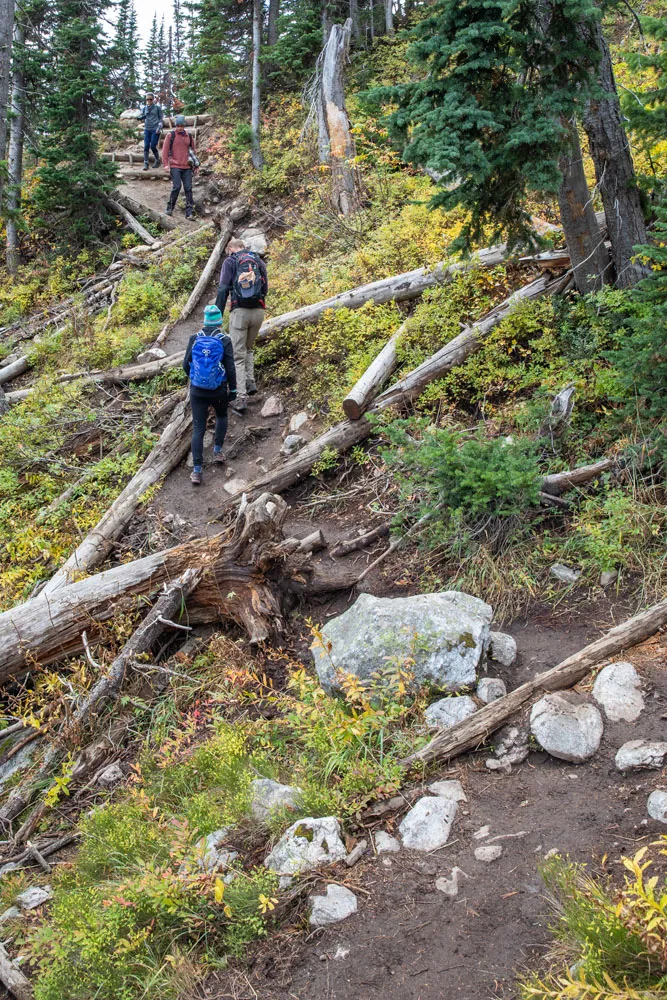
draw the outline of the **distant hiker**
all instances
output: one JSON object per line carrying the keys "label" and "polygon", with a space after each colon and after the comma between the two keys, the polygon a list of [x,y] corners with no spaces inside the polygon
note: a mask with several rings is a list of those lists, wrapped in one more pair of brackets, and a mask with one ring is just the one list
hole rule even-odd
{"label": "distant hiker", "polygon": [[193,171],[198,170],[199,162],[196,155],[194,138],[185,129],[185,116],[177,115],[175,119],[176,128],[167,134],[163,147],[163,163],[165,170],[171,171],[172,189],[166,210],[167,215],[172,215],[182,186],[184,188],[186,203],[186,220],[193,217],[193,202],[192,185]]}
{"label": "distant hiker", "polygon": [[160,164],[160,159],[158,148],[160,133],[163,126],[163,111],[160,105],[156,103],[153,93],[148,92],[146,96],[146,102],[141,109],[140,120],[144,122],[144,171],[149,170],[149,155],[152,150],[154,158],[154,168],[158,168]]}
{"label": "distant hiker", "polygon": [[265,298],[268,291],[268,281],[266,265],[259,255],[245,248],[245,244],[240,239],[231,239],[225,250],[227,255],[222,267],[216,303],[222,314],[229,295],[231,299],[229,331],[233,346],[236,365],[238,397],[232,408],[237,414],[243,415],[247,408],[247,396],[256,394],[257,390],[254,377],[254,360],[253,349],[255,341],[264,320]]}
{"label": "distant hiker", "polygon": [[213,407],[216,417],[213,458],[214,463],[223,464],[222,448],[226,434],[228,422],[227,412],[229,399],[236,399],[236,373],[232,343],[229,337],[221,331],[222,315],[217,306],[211,304],[204,309],[204,329],[190,337],[183,362],[183,367],[190,380],[190,397],[193,419],[193,430],[191,447],[193,460],[193,470],[189,479],[195,485],[202,484],[203,444],[209,408]]}

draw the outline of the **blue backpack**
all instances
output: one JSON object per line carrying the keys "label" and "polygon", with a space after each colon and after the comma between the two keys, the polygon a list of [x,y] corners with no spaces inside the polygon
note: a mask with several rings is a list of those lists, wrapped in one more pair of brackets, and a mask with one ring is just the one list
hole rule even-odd
{"label": "blue backpack", "polygon": [[210,390],[219,388],[228,378],[223,364],[224,350],[221,332],[210,336],[201,330],[197,335],[192,348],[192,356],[190,366],[190,378],[192,386]]}

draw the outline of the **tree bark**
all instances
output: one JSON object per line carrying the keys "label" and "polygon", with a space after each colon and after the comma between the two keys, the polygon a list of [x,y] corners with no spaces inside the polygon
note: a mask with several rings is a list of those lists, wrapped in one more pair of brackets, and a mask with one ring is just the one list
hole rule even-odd
{"label": "tree bark", "polygon": [[267,35],[267,40],[269,45],[273,45],[277,43],[278,39],[278,19],[280,11],[280,0],[269,0]]}
{"label": "tree bark", "polygon": [[23,47],[25,39],[25,29],[19,20],[16,26],[14,41],[15,56],[12,83],[11,109],[12,115],[8,155],[8,184],[6,200],[7,219],[6,224],[6,264],[8,272],[13,275],[17,274],[19,264],[18,245],[18,215],[20,211],[23,160],[25,103],[25,75],[23,69]]}
{"label": "tree bark", "polygon": [[117,190],[114,194],[114,199],[122,206],[135,216],[145,215],[163,229],[169,231],[173,230],[178,226],[174,219],[164,213],[151,208],[139,202],[127,195]]}
{"label": "tree bark", "polygon": [[32,988],[30,982],[23,974],[13,963],[3,944],[0,944],[0,981],[11,994],[18,1000],[32,1000],[33,994]]}
{"label": "tree bark", "polygon": [[361,38],[359,15],[359,7],[358,0],[349,0],[349,16],[351,23],[352,37],[356,46],[359,45]]}
{"label": "tree bark", "polygon": [[583,158],[576,123],[563,121],[569,136],[569,149],[560,156],[559,162],[562,178],[558,193],[558,199],[562,224],[576,286],[579,292],[583,294],[597,290],[612,280],[611,263],[595,213],[584,171]]}
{"label": "tree bark", "polygon": [[611,470],[616,463],[613,459],[605,458],[591,465],[582,466],[563,472],[549,475],[544,478],[541,488],[542,492],[552,496],[557,496],[564,492],[577,486],[583,485]]}
{"label": "tree bark", "polygon": [[261,80],[260,56],[263,18],[262,0],[253,0],[252,41],[252,47],[251,120],[252,144],[252,163],[254,168],[258,170],[263,167],[263,157],[261,152],[260,137]]}
{"label": "tree bark", "polygon": [[407,301],[420,297],[427,289],[449,283],[456,274],[472,266],[496,267],[507,258],[505,245],[479,250],[471,262],[438,263],[432,269],[424,267],[398,275],[372,282],[338,294],[316,303],[280,315],[264,322],[258,336],[259,341],[266,340],[294,324],[316,322],[326,310],[341,308],[356,309],[371,301],[378,305],[391,301]]}
{"label": "tree bark", "polygon": [[[0,161],[5,161],[7,152],[7,115],[10,95],[11,81],[12,47],[14,31],[15,11],[15,0],[0,0]],[[0,196],[3,188],[1,178],[0,180]]]}
{"label": "tree bark", "polygon": [[357,174],[352,162],[356,154],[355,146],[345,105],[344,79],[346,62],[349,54],[352,26],[352,20],[348,18],[344,26],[332,24],[329,36],[321,57],[321,91],[318,102],[318,129],[320,137],[320,161],[329,165],[332,172],[332,199],[335,209],[345,216],[351,215],[359,206],[359,184]]}
{"label": "tree bark", "polygon": [[126,223],[139,237],[144,243],[151,247],[155,244],[156,240],[138,221],[127,209],[116,201],[108,197],[104,197],[104,201],[108,208],[123,219]]}
{"label": "tree bark", "polygon": [[12,362],[0,368],[0,385],[3,385],[26,372],[31,364],[26,356],[21,356]]}
{"label": "tree bark", "polygon": [[548,670],[538,675],[505,696],[485,706],[466,719],[445,730],[440,730],[426,746],[401,762],[408,766],[437,759],[446,761],[466,751],[476,748],[536,696],[570,687],[582,680],[595,665],[647,639],[667,623],[667,599],[612,629],[602,637]]}
{"label": "tree bark", "polygon": [[393,1],[394,0],[384,0],[385,28],[386,34],[390,36],[394,35]]}
{"label": "tree bark", "polygon": [[605,212],[616,276],[616,286],[623,288],[631,287],[649,273],[645,265],[631,260],[637,246],[646,243],[647,236],[630,147],[623,123],[610,52],[600,23],[596,22],[588,42],[600,52],[598,82],[602,95],[589,100],[583,122],[589,141],[590,152],[594,162],[597,182]]}
{"label": "tree bark", "polygon": [[405,329],[405,324],[402,324],[389,340],[368,368],[347,395],[342,404],[343,411],[350,420],[358,420],[389,376],[394,371],[398,364],[397,351],[397,345]]}

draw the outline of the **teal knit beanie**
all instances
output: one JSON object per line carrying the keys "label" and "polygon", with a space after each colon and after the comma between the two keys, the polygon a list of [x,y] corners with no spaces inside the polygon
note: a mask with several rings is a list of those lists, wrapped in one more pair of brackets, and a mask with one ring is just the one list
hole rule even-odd
{"label": "teal knit beanie", "polygon": [[212,304],[205,307],[204,314],[204,324],[209,327],[220,326],[222,323],[222,314],[220,310],[216,305]]}

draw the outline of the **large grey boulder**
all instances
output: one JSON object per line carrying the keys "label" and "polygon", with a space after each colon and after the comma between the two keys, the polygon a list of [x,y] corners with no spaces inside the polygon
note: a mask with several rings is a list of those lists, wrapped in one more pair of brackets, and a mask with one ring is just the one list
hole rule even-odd
{"label": "large grey boulder", "polygon": [[282,836],[264,862],[265,866],[283,876],[291,876],[307,870],[346,859],[347,851],[341,839],[339,821],[334,817],[302,819],[294,823]]}
{"label": "large grey boulder", "polygon": [[335,884],[329,884],[326,889],[325,894],[311,897],[312,908],[309,920],[310,925],[315,928],[325,926],[342,921],[351,915],[357,912],[358,905],[357,898],[350,890],[343,886]]}
{"label": "large grey boulder", "polygon": [[453,691],[474,684],[478,666],[487,649],[492,608],[477,598],[456,591],[449,591],[403,598],[379,598],[363,593],[349,610],[327,623],[322,630],[325,645],[315,642],[311,648],[321,685],[328,691],[338,690],[337,672],[352,673],[364,681],[385,668],[388,661],[413,660],[412,670],[417,684],[429,683]]}
{"label": "large grey boulder", "polygon": [[282,784],[271,779],[262,778],[254,780],[251,784],[251,800],[250,811],[252,815],[258,822],[263,823],[267,822],[273,813],[281,809],[293,810],[299,807],[300,801],[300,790],[295,787]]}
{"label": "large grey boulder", "polygon": [[477,706],[473,699],[466,695],[441,699],[431,704],[424,712],[425,721],[430,728],[448,728],[468,717],[477,710]]}
{"label": "large grey boulder", "polygon": [[426,852],[442,847],[447,842],[457,810],[457,803],[454,799],[437,796],[425,796],[418,800],[402,821],[399,828],[404,848]]}
{"label": "large grey boulder", "polygon": [[602,706],[607,717],[612,721],[635,722],[644,708],[641,679],[632,663],[625,661],[618,661],[604,667],[597,676],[592,691],[593,698]]}
{"label": "large grey boulder", "polygon": [[649,796],[647,804],[647,809],[650,817],[662,823],[667,824],[667,791],[661,790],[655,790]]}
{"label": "large grey boulder", "polygon": [[615,758],[615,766],[622,771],[629,771],[647,768],[661,769],[667,755],[667,742],[640,740],[634,740],[625,743],[617,752]]}
{"label": "large grey boulder", "polygon": [[553,756],[574,763],[580,763],[592,757],[599,747],[603,732],[603,724],[600,712],[594,705],[575,693],[552,693],[545,696],[533,706],[530,718],[531,730],[541,747]]}

